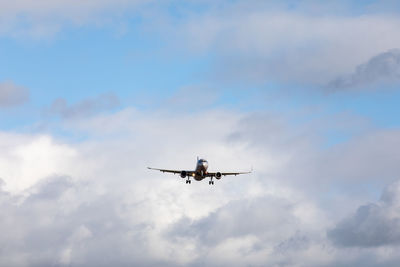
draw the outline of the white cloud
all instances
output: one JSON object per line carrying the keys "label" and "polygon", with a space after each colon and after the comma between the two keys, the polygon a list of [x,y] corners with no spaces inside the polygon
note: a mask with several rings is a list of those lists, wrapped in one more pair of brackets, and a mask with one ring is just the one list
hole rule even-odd
{"label": "white cloud", "polygon": [[33,185],[41,179],[51,175],[63,173],[70,167],[69,163],[76,153],[73,148],[67,145],[57,143],[49,136],[43,135],[37,136],[17,135],[2,133],[0,135],[0,141],[2,148],[2,153],[0,157],[1,178],[6,182],[5,189],[12,192],[19,192]]}
{"label": "white cloud", "polygon": [[[349,195],[346,208],[328,205],[324,187],[320,186],[321,172],[314,172],[321,162],[309,160],[324,153],[315,149],[308,135],[301,131],[293,131],[282,119],[238,113],[217,110],[181,115],[165,112],[143,113],[133,109],[126,109],[114,114],[102,115],[61,122],[64,129],[87,136],[83,141],[70,142],[51,136],[3,133],[0,138],[3,155],[0,161],[4,183],[0,195],[0,207],[7,216],[0,220],[0,246],[6,249],[0,255],[0,265],[15,266],[45,266],[53,264],[81,266],[138,265],[235,265],[296,265],[299,261],[308,266],[334,265],[340,261],[358,263],[365,257],[365,250],[351,253],[345,248],[333,246],[325,235],[327,229],[332,229],[338,220],[360,203],[350,191],[331,193],[334,202],[338,195]],[[208,159],[212,170],[241,170],[254,163],[255,171],[253,175],[224,178],[211,187],[204,181],[186,185],[180,177],[147,170],[147,166],[175,168],[193,168],[196,154]],[[396,262],[397,258],[392,254],[385,256],[378,250],[372,250],[372,262]],[[347,184],[347,180],[332,179],[328,185]],[[358,151],[361,147],[349,145],[349,151]],[[397,147],[388,145],[381,149],[386,150]],[[360,164],[352,168],[363,169]],[[391,170],[396,168],[392,165],[387,165]],[[334,156],[331,161],[339,161]]]}
{"label": "white cloud", "polygon": [[202,51],[207,50],[217,51],[217,59],[221,63],[215,67],[221,79],[234,80],[240,78],[247,81],[266,82],[272,80],[276,80],[292,82],[303,82],[323,85],[339,75],[350,72],[358,65],[378,54],[387,50],[400,47],[400,38],[397,33],[400,25],[400,21],[396,16],[377,14],[368,14],[355,16],[327,15],[311,15],[293,11],[261,9],[257,10],[244,8],[240,5],[237,9],[231,9],[194,16],[178,26],[181,34],[179,39],[195,51]]}

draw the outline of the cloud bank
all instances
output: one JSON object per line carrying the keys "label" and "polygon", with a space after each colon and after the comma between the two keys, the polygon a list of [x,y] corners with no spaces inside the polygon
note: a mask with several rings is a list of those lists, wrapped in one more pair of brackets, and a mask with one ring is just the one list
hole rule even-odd
{"label": "cloud bank", "polygon": [[[101,114],[61,123],[59,126],[91,137],[84,140],[67,142],[54,136],[4,133],[0,137],[3,152],[0,161],[2,182],[0,197],[0,205],[2,209],[0,241],[1,246],[0,265],[13,266],[103,266],[116,265],[167,266],[178,265],[199,266],[242,265],[267,266],[295,265],[301,262],[300,266],[336,266],[344,264],[358,265],[364,263],[394,265],[400,261],[396,253],[397,235],[391,235],[389,229],[397,226],[397,186],[388,187],[382,197],[382,203],[361,210],[360,215],[338,222],[338,218],[345,218],[366,199],[349,191],[330,192],[327,188],[340,186],[346,188],[353,183],[347,179],[325,178],[317,168],[322,162],[312,160],[333,152],[313,148],[312,136],[307,136],[304,131],[293,132],[283,119],[260,115],[235,113],[219,110],[178,115],[159,112],[148,114],[130,108],[111,114]],[[252,163],[256,171],[250,176],[223,178],[212,187],[205,182],[186,185],[179,176],[165,175],[147,170],[146,166],[177,168],[192,168],[196,156],[193,151],[208,159],[212,170],[230,170],[243,169]],[[346,145],[348,153],[366,153],[359,149],[372,142],[365,141],[360,147],[352,141]],[[330,161],[333,167],[324,171],[327,175],[336,168],[345,169],[338,158],[332,157]],[[361,175],[372,172],[363,165],[353,165]],[[339,205],[326,204],[326,195],[331,195],[333,202],[338,201]],[[357,224],[366,230],[350,236]],[[369,152],[372,158],[368,162],[376,162],[381,155]],[[379,249],[382,244],[391,250],[383,255]],[[381,181],[381,176],[372,176],[365,180]],[[182,134],[182,125],[192,125]],[[350,252],[347,247],[357,247],[357,252]],[[372,231],[373,238],[364,237]],[[385,165],[393,171],[394,165]],[[398,146],[392,143],[393,151]],[[212,124],[219,127],[205,127]]]}

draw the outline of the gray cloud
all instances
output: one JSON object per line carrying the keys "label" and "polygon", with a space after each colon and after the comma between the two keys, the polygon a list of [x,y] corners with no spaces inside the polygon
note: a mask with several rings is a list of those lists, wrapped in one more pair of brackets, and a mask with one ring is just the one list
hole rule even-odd
{"label": "gray cloud", "polygon": [[[297,224],[295,216],[293,214],[293,204],[283,199],[276,199],[272,197],[262,197],[264,198],[247,199],[243,199],[239,201],[232,201],[203,218],[197,220],[191,221],[185,218],[175,224],[169,235],[174,238],[181,237],[195,239],[199,241],[199,245],[214,246],[231,238],[238,238],[253,235],[260,239],[260,242],[270,239],[275,240],[277,236],[288,234],[287,230],[296,231],[297,228],[289,229]],[[283,223],[279,225],[278,221]]]}
{"label": "gray cloud", "polygon": [[330,82],[329,87],[337,89],[352,88],[364,86],[368,87],[381,83],[385,84],[396,83],[400,82],[400,49],[393,49],[386,52],[380,54],[372,58],[366,63],[360,65],[356,68],[355,72],[349,75],[340,77]]}
{"label": "gray cloud", "polygon": [[192,220],[188,218],[183,218],[172,226],[166,233],[167,239],[176,244],[191,242],[195,250],[204,252],[192,260],[191,265],[196,266],[204,265],[218,266],[223,263],[233,266],[253,265],[258,266],[291,266],[301,258],[300,254],[310,252],[314,250],[325,250],[316,242],[318,234],[311,225],[306,226],[296,210],[307,204],[293,201],[288,199],[269,196],[232,201],[202,218]]}
{"label": "gray cloud", "polygon": [[26,87],[19,86],[10,81],[5,81],[7,82],[0,83],[0,107],[9,107],[21,105],[25,103],[29,100],[29,91]]}
{"label": "gray cloud", "polygon": [[337,246],[350,247],[375,247],[389,245],[400,245],[400,214],[399,210],[400,206],[400,182],[396,182],[387,187],[383,193],[380,202],[366,205],[360,206],[355,214],[350,217],[343,220],[334,228],[328,232],[328,236]]}
{"label": "gray cloud", "polygon": [[1,248],[0,259],[0,265],[5,266],[107,266],[113,265],[118,266],[147,265],[145,261],[149,262],[148,253],[143,245],[144,240],[145,227],[138,224],[133,224],[124,218],[121,203],[118,197],[109,194],[98,196],[83,184],[76,183],[71,178],[64,176],[53,176],[45,179],[29,189],[30,195],[25,199],[22,195],[10,195],[4,192],[0,192],[0,206],[5,216],[0,222],[2,229],[7,229],[7,233],[2,230],[0,244]]}
{"label": "gray cloud", "polygon": [[[227,141],[233,144],[245,144],[270,159],[266,162],[283,158],[287,167],[276,172],[270,167],[268,172],[271,177],[286,177],[282,180],[303,188],[307,190],[315,190],[317,194],[322,186],[333,184],[340,186],[365,186],[369,183],[376,181],[384,185],[395,179],[400,171],[400,152],[398,148],[400,144],[400,131],[396,129],[380,130],[372,129],[370,124],[362,118],[346,114],[339,114],[310,121],[304,124],[299,124],[293,127],[285,123],[282,117],[263,114],[253,115],[243,118],[236,129],[228,136]],[[321,149],[321,145],[325,145],[328,140],[321,137],[330,133],[332,129],[348,135],[348,139]]]}
{"label": "gray cloud", "polygon": [[86,99],[74,104],[69,105],[65,99],[61,98],[56,99],[46,111],[45,109],[45,114],[50,115],[55,115],[60,116],[63,118],[77,118],[90,116],[102,111],[104,111],[115,108],[120,104],[120,102],[117,96],[113,94],[109,93],[110,94],[103,94],[93,98]]}

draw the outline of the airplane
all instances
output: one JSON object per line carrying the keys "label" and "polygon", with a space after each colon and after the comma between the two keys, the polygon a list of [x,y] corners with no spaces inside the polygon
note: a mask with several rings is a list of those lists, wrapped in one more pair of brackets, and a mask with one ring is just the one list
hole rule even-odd
{"label": "airplane", "polygon": [[197,156],[197,162],[196,167],[194,171],[180,170],[173,170],[163,169],[148,167],[147,168],[152,170],[156,170],[160,171],[164,173],[167,172],[167,173],[180,174],[181,178],[186,178],[187,176],[186,184],[191,184],[190,176],[191,177],[193,177],[196,181],[200,181],[208,177],[210,177],[209,185],[214,185],[213,177],[214,179],[214,177],[218,180],[222,178],[222,176],[235,175],[235,176],[241,174],[248,174],[252,172],[253,171],[243,172],[209,172],[207,171],[208,167],[208,162],[204,159],[199,159]]}

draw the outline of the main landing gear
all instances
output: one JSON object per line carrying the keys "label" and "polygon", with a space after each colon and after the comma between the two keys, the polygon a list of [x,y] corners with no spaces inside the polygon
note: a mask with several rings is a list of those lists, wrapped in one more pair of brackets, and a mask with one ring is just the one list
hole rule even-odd
{"label": "main landing gear", "polygon": [[191,184],[191,180],[187,179],[186,182],[186,184]]}
{"label": "main landing gear", "polygon": [[214,180],[213,182],[212,177],[210,181],[209,180],[209,185],[214,185]]}

